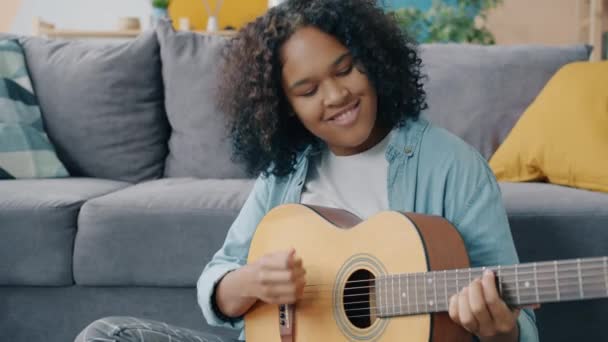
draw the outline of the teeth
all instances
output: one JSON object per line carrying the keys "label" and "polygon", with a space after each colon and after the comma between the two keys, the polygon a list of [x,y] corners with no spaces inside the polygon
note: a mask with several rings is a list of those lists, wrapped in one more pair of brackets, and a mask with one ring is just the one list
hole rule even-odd
{"label": "teeth", "polygon": [[353,110],[350,110],[342,114],[337,117],[336,118],[336,119],[340,119],[350,115],[353,113]]}
{"label": "teeth", "polygon": [[340,120],[348,116],[353,115],[356,108],[356,107],[346,112],[339,115],[332,120]]}

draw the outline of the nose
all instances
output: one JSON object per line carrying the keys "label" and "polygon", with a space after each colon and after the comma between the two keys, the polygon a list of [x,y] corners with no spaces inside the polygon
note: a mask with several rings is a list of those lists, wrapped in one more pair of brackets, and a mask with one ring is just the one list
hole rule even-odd
{"label": "nose", "polygon": [[342,106],[347,100],[349,96],[349,92],[348,88],[335,79],[330,79],[326,81],[324,89],[324,105],[327,107],[338,106]]}

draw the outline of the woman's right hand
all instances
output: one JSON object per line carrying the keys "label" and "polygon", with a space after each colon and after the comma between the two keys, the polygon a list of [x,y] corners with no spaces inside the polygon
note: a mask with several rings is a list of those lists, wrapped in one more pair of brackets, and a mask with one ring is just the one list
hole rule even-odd
{"label": "woman's right hand", "polygon": [[302,264],[302,259],[295,256],[295,248],[287,251],[276,252],[265,255],[252,264],[254,277],[254,292],[256,297],[262,301],[271,304],[292,304],[303,297],[305,282],[305,270]]}

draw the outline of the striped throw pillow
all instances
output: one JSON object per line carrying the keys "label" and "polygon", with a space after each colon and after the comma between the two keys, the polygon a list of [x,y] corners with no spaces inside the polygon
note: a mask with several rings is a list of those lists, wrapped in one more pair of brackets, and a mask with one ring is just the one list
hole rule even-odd
{"label": "striped throw pillow", "polygon": [[40,109],[28,73],[22,48],[17,40],[9,39],[0,40],[0,179],[44,178],[67,177],[68,172],[57,156],[53,147],[44,130]]}

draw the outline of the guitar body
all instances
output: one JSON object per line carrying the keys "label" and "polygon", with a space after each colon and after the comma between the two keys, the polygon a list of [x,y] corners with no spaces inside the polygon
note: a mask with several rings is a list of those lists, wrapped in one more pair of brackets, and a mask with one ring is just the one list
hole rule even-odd
{"label": "guitar body", "polygon": [[[288,204],[276,208],[269,212],[259,225],[251,243],[248,262],[252,262],[267,253],[294,247],[297,255],[303,259],[307,283],[304,298],[295,304],[295,319],[287,325],[293,324],[291,335],[282,339],[301,342],[338,341],[402,341],[417,342],[440,341],[471,341],[471,336],[463,329],[452,322],[447,313],[424,314],[385,318],[373,309],[380,298],[374,298],[374,291],[369,291],[369,305],[357,314],[347,312],[345,289],[348,281],[398,273],[409,273],[468,267],[468,259],[462,239],[454,228],[445,220],[438,217],[392,212],[383,212],[363,222],[350,213],[340,210],[294,204]],[[279,306],[266,304],[258,302],[245,317],[246,338],[248,342],[263,342],[282,341]],[[367,316],[370,321],[355,323],[357,316]],[[373,284],[364,280],[365,285]]]}

